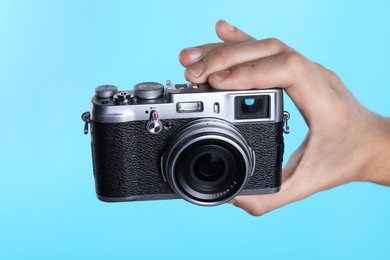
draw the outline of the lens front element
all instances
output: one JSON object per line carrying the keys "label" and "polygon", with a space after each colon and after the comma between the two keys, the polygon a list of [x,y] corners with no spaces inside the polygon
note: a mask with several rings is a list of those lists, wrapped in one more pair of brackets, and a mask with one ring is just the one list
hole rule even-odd
{"label": "lens front element", "polygon": [[205,200],[219,199],[220,200],[236,191],[245,178],[245,165],[240,155],[232,145],[216,140],[207,140],[197,142],[187,147],[178,158],[176,166],[174,170],[176,181],[180,190],[188,196],[198,199]]}
{"label": "lens front element", "polygon": [[226,164],[227,166],[227,161],[217,153],[207,152],[195,160],[192,164],[190,168],[191,175],[196,176],[197,180],[202,181],[208,183],[212,183],[219,180],[226,175],[227,169]]}
{"label": "lens front element", "polygon": [[253,153],[246,141],[234,126],[227,122],[215,119],[199,119],[189,124],[174,137],[163,158],[163,170],[166,178],[174,191],[183,198],[193,203],[201,205],[218,205],[228,201],[235,197],[242,189],[246,184],[253,170],[254,164],[254,158]]}

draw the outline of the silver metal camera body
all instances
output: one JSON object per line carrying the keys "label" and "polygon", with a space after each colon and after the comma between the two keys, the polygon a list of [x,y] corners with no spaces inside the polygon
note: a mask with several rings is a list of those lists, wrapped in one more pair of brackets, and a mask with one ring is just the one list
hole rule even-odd
{"label": "silver metal camera body", "polygon": [[96,87],[90,111],[83,114],[83,119],[86,123],[85,132],[88,132],[88,122],[91,126],[93,165],[97,195],[100,200],[109,202],[160,199],[182,198],[193,203],[206,206],[223,204],[238,195],[273,193],[279,191],[284,147],[283,140],[283,130],[288,118],[283,110],[283,91],[279,89],[257,90],[216,90],[205,84],[196,85],[190,84],[173,84],[168,80],[165,88],[161,83],[147,82],[138,84],[131,91],[118,91],[115,86],[108,85]]}

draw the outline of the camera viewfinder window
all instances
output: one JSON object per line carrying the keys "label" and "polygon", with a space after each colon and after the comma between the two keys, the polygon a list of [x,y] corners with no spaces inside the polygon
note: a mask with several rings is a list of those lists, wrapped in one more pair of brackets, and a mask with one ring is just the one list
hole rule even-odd
{"label": "camera viewfinder window", "polygon": [[259,96],[240,96],[235,98],[235,119],[252,119],[265,118],[269,118],[270,110],[269,106],[270,104],[270,95],[261,95]]}

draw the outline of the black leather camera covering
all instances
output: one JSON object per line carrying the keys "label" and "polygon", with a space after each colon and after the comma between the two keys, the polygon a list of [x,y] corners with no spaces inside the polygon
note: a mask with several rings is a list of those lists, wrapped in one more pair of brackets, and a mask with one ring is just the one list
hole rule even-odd
{"label": "black leather camera covering", "polygon": [[[160,166],[160,159],[169,143],[170,139],[179,128],[196,119],[163,120],[163,122],[171,121],[171,128],[156,135],[148,133],[145,128],[147,121],[135,121],[120,123],[103,123],[91,122],[93,164],[96,187],[96,191],[99,196],[111,198],[120,198],[147,195],[170,194],[174,193],[167,183],[162,178]],[[242,133],[251,147],[255,151],[256,161],[255,171],[244,190],[279,187],[281,183],[281,173],[283,149],[283,122],[277,123],[251,123],[237,124],[236,126]]]}

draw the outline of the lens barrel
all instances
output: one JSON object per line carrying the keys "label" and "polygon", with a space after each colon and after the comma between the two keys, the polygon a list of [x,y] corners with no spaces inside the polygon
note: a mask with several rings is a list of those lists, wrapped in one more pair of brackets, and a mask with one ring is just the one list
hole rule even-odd
{"label": "lens barrel", "polygon": [[176,133],[162,158],[162,170],[165,178],[176,193],[184,199],[192,203],[205,206],[219,205],[233,199],[246,185],[254,169],[254,163],[255,157],[253,152],[240,132],[231,123],[217,119],[198,119],[186,125]]}

